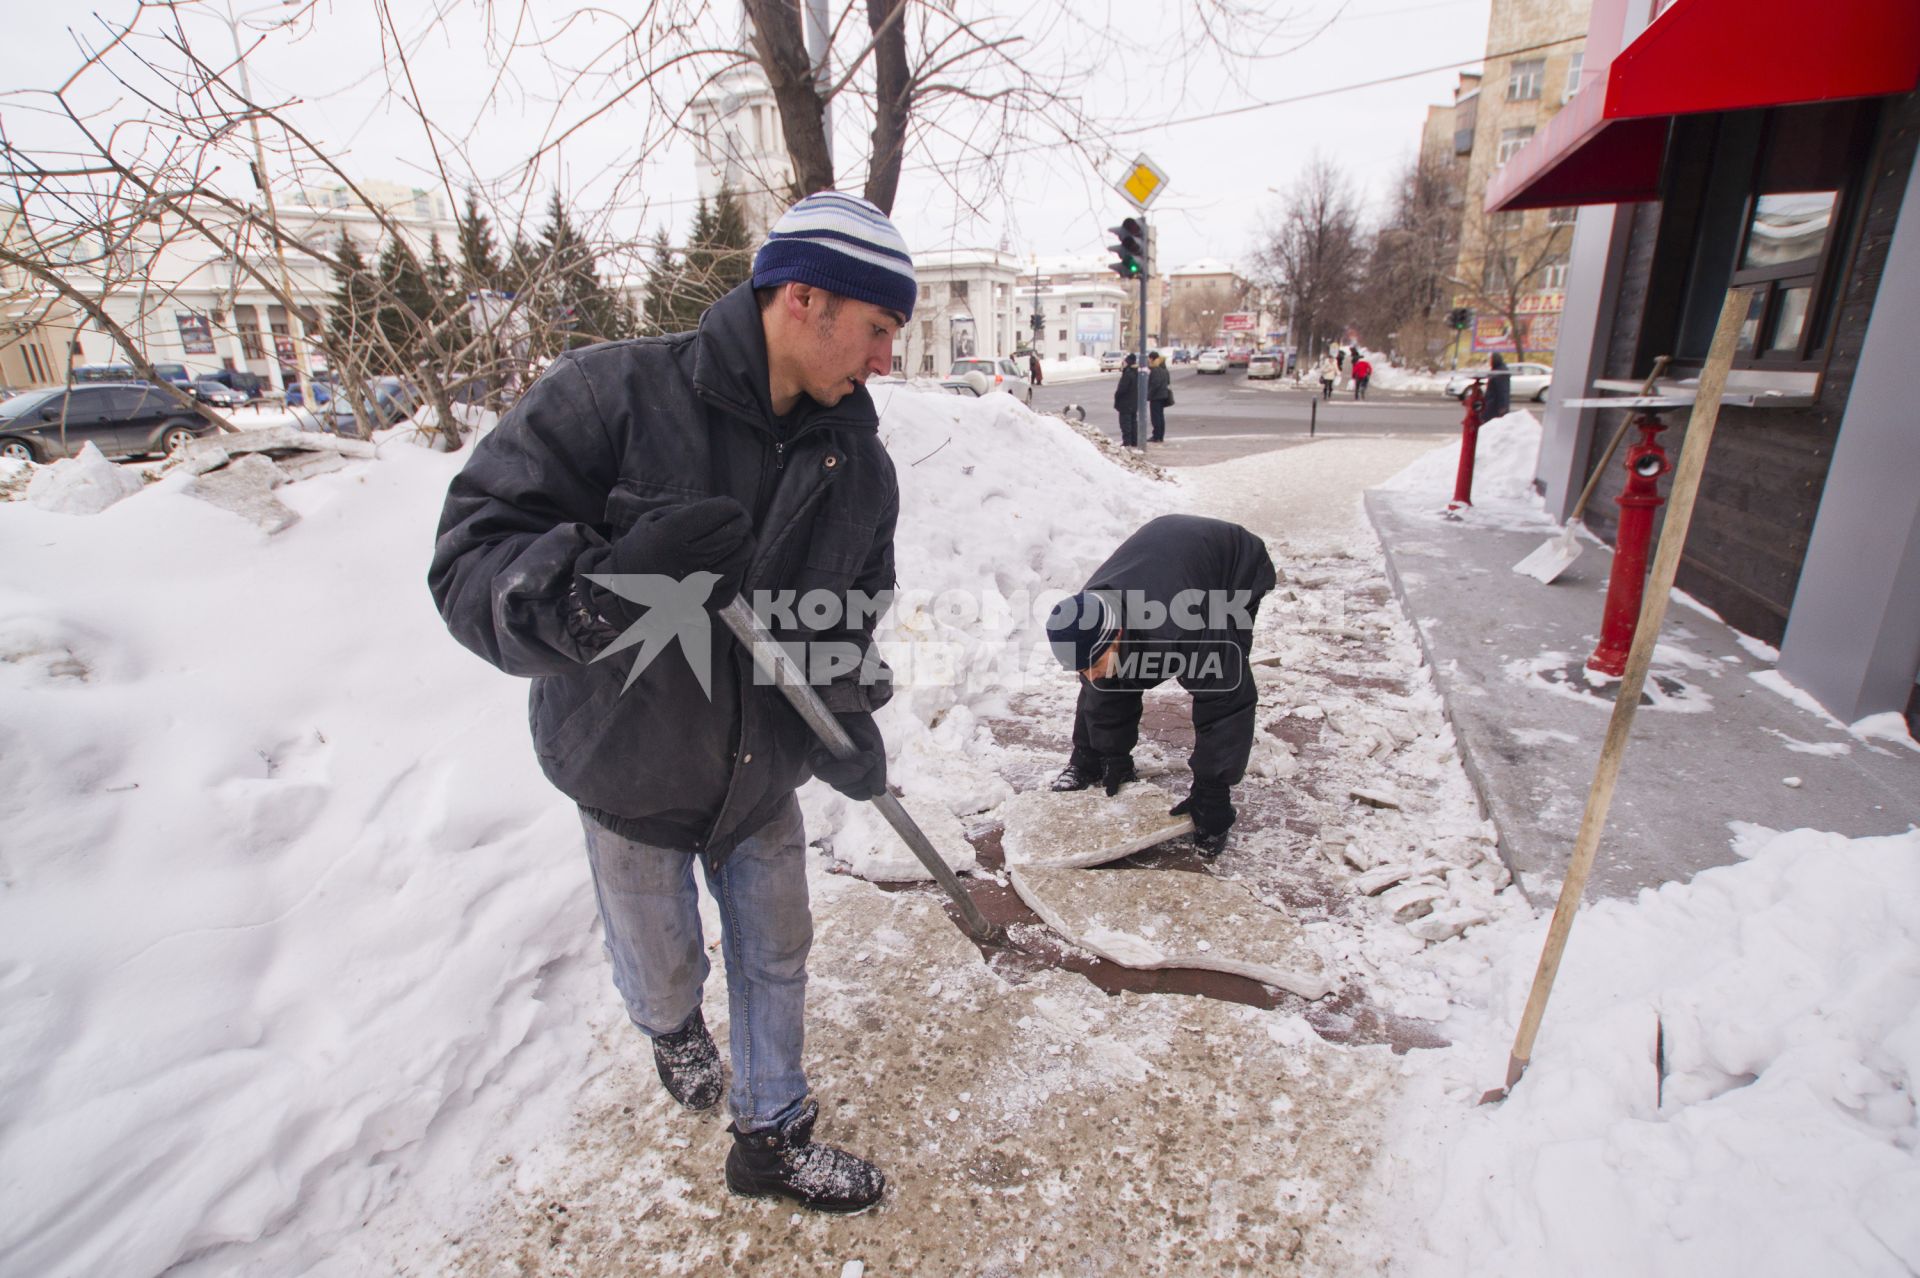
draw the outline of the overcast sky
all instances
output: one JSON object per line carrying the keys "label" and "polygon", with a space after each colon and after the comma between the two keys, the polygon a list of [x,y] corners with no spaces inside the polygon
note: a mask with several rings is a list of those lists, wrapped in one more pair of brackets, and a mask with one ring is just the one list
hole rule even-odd
{"label": "overcast sky", "polygon": [[[1415,151],[1427,104],[1447,100],[1458,73],[1444,69],[1374,87],[1327,91],[1479,57],[1484,48],[1488,0],[1312,0],[1290,6],[1241,3],[1250,14],[1220,33],[1245,59],[1222,58],[1198,38],[1195,7],[1172,0],[960,0],[963,12],[997,19],[996,34],[1021,36],[1021,65],[1068,78],[1094,119],[1152,124],[1113,138],[1113,156],[1100,166],[1060,144],[1003,147],[1004,175],[955,170],[953,140],[929,139],[910,158],[894,214],[911,247],[1005,246],[1020,254],[1099,253],[1126,205],[1111,185],[1130,156],[1143,152],[1169,173],[1169,186],[1153,208],[1164,267],[1207,256],[1242,262],[1255,246],[1263,218],[1317,150],[1337,160],[1374,207]],[[557,59],[520,49],[501,78],[486,53],[480,0],[390,0],[423,99],[446,147],[463,140],[473,172],[511,174],[551,134],[552,100],[569,87],[552,63],[575,65],[614,37],[614,22],[581,16],[585,0],[517,9],[494,0],[494,23],[520,22],[519,41],[545,40]],[[359,175],[429,185],[432,164],[423,127],[391,97],[375,0],[324,0],[297,28],[272,32],[247,58],[258,100],[294,101],[292,118]],[[682,230],[691,216],[696,177],[691,147],[677,145],[648,159],[635,180],[615,183],[631,167],[650,106],[635,99],[582,126],[542,163],[543,181],[563,180],[577,205],[607,212],[617,227]],[[10,4],[8,40],[0,48],[0,86],[51,87],[76,65],[75,31],[99,29],[78,5]],[[23,97],[0,98],[0,122],[16,145],[41,141],[48,127]],[[199,50],[232,53],[224,24],[188,6],[184,19]],[[608,90],[590,77],[574,83],[558,118],[577,123]],[[103,85],[87,104],[114,122],[139,117],[138,99]],[[840,154],[859,154],[867,124],[850,111],[840,122]],[[130,0],[99,0],[90,11],[114,17],[131,10]],[[1306,101],[1222,115],[1237,107],[1312,94]],[[976,125],[973,147],[996,145],[997,130]],[[730,0],[716,0],[716,29],[733,22]],[[686,93],[668,87],[664,107],[682,106]],[[842,166],[843,185],[858,190],[858,176]]]}

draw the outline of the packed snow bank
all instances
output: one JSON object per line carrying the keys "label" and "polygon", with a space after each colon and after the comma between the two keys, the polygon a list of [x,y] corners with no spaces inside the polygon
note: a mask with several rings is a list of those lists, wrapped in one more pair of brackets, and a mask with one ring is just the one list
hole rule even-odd
{"label": "packed snow bank", "polygon": [[1380,389],[1411,393],[1444,394],[1450,375],[1446,373],[1431,373],[1408,369],[1386,363],[1369,354],[1368,359],[1374,364],[1369,385]]}
{"label": "packed snow bank", "polygon": [[1104,376],[1117,376],[1117,374],[1101,372],[1099,358],[1089,356],[1079,356],[1066,359],[1041,361],[1044,383],[1063,383],[1089,380]]}
{"label": "packed snow bank", "polygon": [[[1448,515],[1474,526],[1528,530],[1552,525],[1532,484],[1542,438],[1541,422],[1529,411],[1521,409],[1485,424],[1477,432],[1471,506]],[[1457,439],[1434,449],[1377,488],[1385,491],[1406,493],[1421,499],[1422,507],[1435,514],[1445,511],[1454,493],[1461,446]]]}
{"label": "packed snow bank", "polygon": [[39,468],[28,484],[26,495],[30,502],[44,510],[73,515],[95,515],[142,489],[143,481],[137,472],[122,469],[109,462],[93,442],[89,440],[76,456]]}
{"label": "packed snow bank", "polygon": [[[187,476],[172,476],[86,520],[17,502],[0,505],[0,586],[0,746],[0,939],[0,1272],[43,1275],[304,1271],[394,1195],[427,1149],[516,1150],[565,1121],[598,1033],[627,1033],[603,964],[576,812],[541,778],[525,730],[526,687],[458,649],[435,615],[424,578],[444,488],[465,457],[388,444],[381,457],[276,490],[302,519],[274,537],[182,494]],[[1000,397],[980,402],[900,390],[882,394],[882,431],[898,465],[904,497],[896,550],[905,591],[1074,589],[1124,531],[1172,500],[1152,483],[1105,464],[1089,441]],[[998,793],[990,775],[967,757],[1015,680],[962,650],[955,682],[909,682],[884,714],[898,779],[911,793],[962,808]],[[909,595],[888,626],[889,639],[1017,636],[1026,616],[979,628]],[[883,857],[881,838],[817,784],[804,795],[818,832],[856,864]],[[451,1202],[481,1179],[454,1177],[413,1193]]]}
{"label": "packed snow bank", "polygon": [[[1694,1275],[1907,1274],[1920,1268],[1920,1133],[1913,1100],[1920,1085],[1920,832],[1856,840],[1804,830],[1782,834],[1746,829],[1741,843],[1752,859],[1581,913],[1526,1078],[1500,1106],[1477,1107],[1479,1091],[1499,1083],[1547,922],[1482,932],[1491,968],[1460,951],[1458,1002],[1497,1010],[1476,1024],[1470,1007],[1446,1025],[1456,1046],[1410,1057],[1411,1084],[1382,1165],[1381,1218],[1401,1222],[1389,1244],[1402,1274],[1679,1274]],[[1664,1030],[1665,1084],[1656,1065],[1656,1031]]]}
{"label": "packed snow bank", "polygon": [[[1036,682],[1069,679],[1045,648],[1041,624],[1056,593],[1078,591],[1088,573],[1139,524],[1176,506],[1178,491],[1108,462],[1091,442],[1057,419],[1039,416],[1005,395],[971,399],[897,388],[878,391],[882,435],[899,471],[902,515],[895,556],[901,594],[877,633],[898,685],[895,700],[877,716],[891,753],[890,780],[910,796],[944,804],[957,815],[980,812],[1013,793],[998,773],[986,718],[1006,710],[1009,697]],[[929,877],[875,810],[816,785],[802,792],[810,833],[860,876],[883,879]]]}

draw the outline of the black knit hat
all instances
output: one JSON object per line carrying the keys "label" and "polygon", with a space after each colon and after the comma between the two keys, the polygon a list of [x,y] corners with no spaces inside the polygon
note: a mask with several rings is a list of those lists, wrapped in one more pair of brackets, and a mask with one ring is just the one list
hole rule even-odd
{"label": "black knit hat", "polygon": [[1078,672],[1091,668],[1121,631],[1118,612],[1109,602],[1093,592],[1084,591],[1060,601],[1053,609],[1046,623],[1049,641],[1055,656],[1067,670]]}

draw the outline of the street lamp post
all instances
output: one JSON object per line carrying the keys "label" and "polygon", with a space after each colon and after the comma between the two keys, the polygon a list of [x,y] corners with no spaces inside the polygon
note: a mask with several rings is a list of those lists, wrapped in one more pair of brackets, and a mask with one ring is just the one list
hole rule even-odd
{"label": "street lamp post", "polygon": [[[311,412],[316,408],[310,382],[309,365],[301,315],[295,301],[283,242],[278,227],[277,212],[268,175],[257,111],[251,110],[253,99],[244,53],[238,32],[239,21],[243,18],[296,4],[301,0],[278,0],[278,3],[235,15],[229,5],[225,21],[233,40],[241,92],[249,106],[249,124],[254,154],[253,177],[263,199],[279,275],[290,340],[294,352],[296,375],[304,406]],[[272,337],[270,321],[268,336]]]}

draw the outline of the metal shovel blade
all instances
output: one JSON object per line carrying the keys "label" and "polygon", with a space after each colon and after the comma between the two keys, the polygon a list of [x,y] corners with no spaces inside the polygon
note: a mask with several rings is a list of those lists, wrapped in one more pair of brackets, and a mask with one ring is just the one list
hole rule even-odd
{"label": "metal shovel blade", "polygon": [[1513,566],[1513,571],[1530,577],[1544,584],[1550,584],[1579,558],[1581,549],[1572,524],[1568,524],[1558,533]]}

